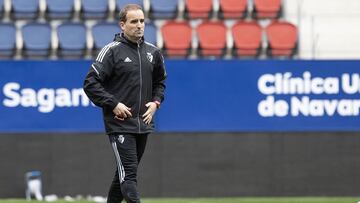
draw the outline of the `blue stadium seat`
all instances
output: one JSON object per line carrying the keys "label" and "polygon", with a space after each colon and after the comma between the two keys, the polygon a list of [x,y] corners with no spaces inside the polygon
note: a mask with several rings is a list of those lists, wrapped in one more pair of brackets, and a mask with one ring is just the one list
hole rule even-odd
{"label": "blue stadium seat", "polygon": [[127,4],[133,3],[131,4],[137,4],[143,7],[143,0],[116,0],[116,13],[117,11],[116,17],[118,17],[118,13],[121,9],[123,7]]}
{"label": "blue stadium seat", "polygon": [[68,19],[72,17],[74,10],[74,0],[47,0],[47,14],[47,18],[52,19]]}
{"label": "blue stadium seat", "polygon": [[58,54],[60,57],[69,58],[78,58],[84,56],[86,49],[86,28],[84,24],[80,23],[64,23],[57,27],[57,33],[59,41]]}
{"label": "blue stadium seat", "polygon": [[178,0],[152,0],[150,3],[150,18],[155,19],[171,19],[176,18],[177,14]]}
{"label": "blue stadium seat", "polygon": [[0,18],[2,18],[4,14],[4,0],[0,0]]}
{"label": "blue stadium seat", "polygon": [[26,57],[46,57],[50,55],[51,45],[51,28],[49,24],[45,23],[31,23],[24,25],[22,28],[22,36],[24,44],[23,49],[23,55]]}
{"label": "blue stadium seat", "polygon": [[0,23],[0,57],[11,57],[15,54],[16,48],[16,29],[14,25],[15,24],[5,23]]}
{"label": "blue stadium seat", "polygon": [[34,19],[38,16],[39,8],[39,0],[12,0],[12,17],[15,19]]}
{"label": "blue stadium seat", "polygon": [[117,23],[113,23],[101,22],[93,26],[91,32],[92,30],[92,36],[94,40],[94,45],[93,47],[94,55],[98,55],[96,54],[107,44],[113,41],[115,34],[121,32],[119,25]]}
{"label": "blue stadium seat", "polygon": [[156,26],[152,23],[146,23],[145,26],[145,30],[144,37],[146,41],[156,46],[157,44],[157,30]]}
{"label": "blue stadium seat", "polygon": [[107,17],[108,9],[108,1],[106,0],[82,0],[81,3],[81,8],[82,18],[85,19],[103,19]]}

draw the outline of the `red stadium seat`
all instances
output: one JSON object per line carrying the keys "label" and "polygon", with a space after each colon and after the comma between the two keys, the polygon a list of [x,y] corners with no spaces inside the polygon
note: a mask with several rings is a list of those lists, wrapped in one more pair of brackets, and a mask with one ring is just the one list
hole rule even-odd
{"label": "red stadium seat", "polygon": [[163,37],[165,53],[167,56],[177,56],[184,57],[188,55],[191,48],[192,33],[192,29],[188,23],[186,22],[182,22],[170,21],[166,23],[161,27],[162,37],[163,35]]}
{"label": "red stadium seat", "polygon": [[254,16],[253,17],[258,19],[265,18],[279,18],[281,14],[281,0],[254,0],[254,13],[253,11]]}
{"label": "red stadium seat", "polygon": [[239,21],[239,22],[235,24],[232,28],[232,34],[234,41],[234,55],[241,56],[249,56],[254,57],[259,55],[261,50],[262,29],[260,25],[255,21]]}
{"label": "red stadium seat", "polygon": [[268,40],[268,55],[271,56],[283,56],[290,57],[292,56],[296,53],[297,49],[298,31],[296,26],[290,23],[287,22],[283,22],[275,21],[266,27],[266,32]]}
{"label": "red stadium seat", "polygon": [[226,28],[223,22],[203,22],[203,23],[199,25],[196,29],[199,41],[199,54],[203,56],[216,56],[218,57],[224,55],[224,51],[226,50]]}
{"label": "red stadium seat", "polygon": [[242,18],[246,16],[247,10],[247,0],[220,0],[220,10],[219,14],[221,18],[227,19],[232,18]]}
{"label": "red stadium seat", "polygon": [[188,18],[192,19],[197,18],[208,19],[210,16],[212,10],[213,2],[212,0],[185,0],[186,16]]}

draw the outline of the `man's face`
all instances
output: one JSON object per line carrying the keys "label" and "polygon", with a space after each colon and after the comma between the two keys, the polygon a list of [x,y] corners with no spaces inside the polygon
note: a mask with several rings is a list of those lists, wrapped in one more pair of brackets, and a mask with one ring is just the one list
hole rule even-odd
{"label": "man's face", "polygon": [[126,15],[127,19],[126,22],[120,22],[120,25],[126,37],[132,41],[137,42],[144,34],[144,13],[141,11],[143,10],[129,10]]}

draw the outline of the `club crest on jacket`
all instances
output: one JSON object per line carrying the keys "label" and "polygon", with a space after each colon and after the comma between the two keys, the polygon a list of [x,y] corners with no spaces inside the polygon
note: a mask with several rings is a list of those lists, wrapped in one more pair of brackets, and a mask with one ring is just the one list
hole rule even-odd
{"label": "club crest on jacket", "polygon": [[153,59],[153,55],[151,53],[147,52],[147,58],[151,63]]}

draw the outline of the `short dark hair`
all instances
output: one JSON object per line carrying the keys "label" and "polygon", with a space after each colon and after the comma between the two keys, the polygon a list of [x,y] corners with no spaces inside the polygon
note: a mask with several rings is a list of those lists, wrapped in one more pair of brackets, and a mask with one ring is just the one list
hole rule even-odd
{"label": "short dark hair", "polygon": [[126,16],[128,12],[128,11],[133,10],[139,10],[143,11],[142,7],[140,5],[134,4],[127,4],[127,5],[123,7],[120,11],[119,16],[121,22],[126,22],[127,19]]}

